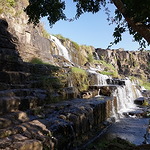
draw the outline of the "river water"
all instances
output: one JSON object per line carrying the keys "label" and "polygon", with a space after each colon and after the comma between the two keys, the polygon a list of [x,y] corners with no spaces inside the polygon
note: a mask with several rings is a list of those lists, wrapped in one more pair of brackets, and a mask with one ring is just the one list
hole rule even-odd
{"label": "river water", "polygon": [[148,133],[147,135],[147,131],[149,123],[149,118],[139,118],[129,117],[125,117],[120,119],[116,122],[111,125],[103,136],[102,139],[103,140],[113,139],[114,138],[119,137],[128,141],[136,145],[146,144],[150,143],[150,139]]}

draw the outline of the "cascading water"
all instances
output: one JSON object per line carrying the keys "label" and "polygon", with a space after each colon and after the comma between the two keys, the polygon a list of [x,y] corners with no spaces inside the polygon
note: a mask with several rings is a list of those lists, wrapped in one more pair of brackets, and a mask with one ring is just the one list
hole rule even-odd
{"label": "cascading water", "polygon": [[120,86],[116,86],[116,90],[114,91],[112,95],[116,97],[117,99],[117,103],[118,107],[117,105],[118,109],[117,107],[118,111],[117,109],[118,114],[122,115],[123,111],[124,112],[130,111],[136,109],[136,105],[134,104],[134,100],[137,98],[142,96],[140,91],[135,87],[129,79],[125,79],[127,80],[123,80],[125,81],[125,85]]}
{"label": "cascading water", "polygon": [[90,74],[95,76],[96,80],[95,85],[102,86],[107,85],[107,81],[106,80],[112,77],[109,77],[109,76],[98,73],[97,74],[97,69],[93,68],[89,68],[91,69],[87,70],[89,73]]}
{"label": "cascading water", "polygon": [[93,54],[96,60],[100,60],[100,58],[98,54],[96,53],[98,52],[94,52]]}
{"label": "cascading water", "polygon": [[66,59],[71,62],[71,60],[68,50],[67,51],[66,47],[63,46],[59,39],[54,36],[51,35],[50,40],[52,40],[56,45],[59,51],[59,55],[64,57]]}

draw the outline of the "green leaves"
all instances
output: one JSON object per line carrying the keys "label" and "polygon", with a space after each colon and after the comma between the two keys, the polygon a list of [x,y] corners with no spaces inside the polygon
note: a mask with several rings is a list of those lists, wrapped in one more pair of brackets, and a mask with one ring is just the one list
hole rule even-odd
{"label": "green leaves", "polygon": [[[101,7],[105,7],[107,3],[112,4],[114,3],[117,8],[115,12],[115,17],[113,18],[113,24],[115,21],[116,25],[113,35],[114,37],[114,42],[111,42],[111,45],[116,44],[122,40],[122,34],[127,31],[129,31],[129,34],[133,35],[133,40],[139,42],[140,47],[145,47],[147,43],[148,45],[150,34],[150,29],[149,31],[150,25],[150,0],[107,0],[73,0],[74,3],[76,3],[76,14],[74,18],[72,19],[68,19],[65,14],[64,12],[65,8],[65,4],[66,5],[64,0],[29,0],[29,5],[25,10],[29,17],[29,22],[34,23],[36,26],[41,18],[42,17],[48,17],[48,19],[50,26],[51,26],[60,20],[66,20],[73,21],[74,19],[78,19],[81,15],[87,12],[96,13],[100,11]],[[141,27],[143,26],[142,30],[138,28],[141,28],[137,25],[138,23]],[[8,0],[8,1],[12,2],[14,1],[12,0]],[[112,19],[108,18],[108,20],[112,20]],[[144,30],[145,32],[141,31]]]}
{"label": "green leaves", "polygon": [[57,22],[58,20],[63,19],[65,20],[66,18],[65,13],[64,15],[63,11],[65,8],[65,4],[64,0],[62,3],[60,0],[29,0],[29,4],[25,10],[25,11],[29,17],[29,21],[30,23],[34,23],[36,25],[38,24],[40,19],[43,17],[48,16],[48,18],[50,26],[51,26]]}

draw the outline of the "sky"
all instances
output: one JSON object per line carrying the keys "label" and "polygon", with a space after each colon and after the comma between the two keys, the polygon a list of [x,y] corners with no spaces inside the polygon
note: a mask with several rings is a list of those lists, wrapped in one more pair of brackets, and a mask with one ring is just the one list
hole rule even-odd
{"label": "sky", "polygon": [[[46,18],[42,18],[41,21],[44,25],[45,29],[51,34],[60,34],[64,37],[68,38],[73,41],[79,44],[79,45],[83,45],[92,46],[96,48],[101,48],[105,49],[109,46],[110,42],[113,42],[113,32],[115,27],[115,23],[114,25],[109,25],[110,22],[107,21],[107,15],[106,15],[104,10],[102,8],[102,10],[95,14],[90,13],[86,13],[82,15],[79,19],[72,22],[65,21],[61,20],[55,23],[51,29]],[[138,42],[133,42],[132,37],[132,36],[127,33],[125,33],[124,32],[122,41],[118,43],[118,44],[111,47],[111,49],[114,49],[123,48],[126,50],[138,50],[139,46]],[[75,16],[75,3],[72,3],[72,0],[66,0],[66,6],[65,13],[68,18],[71,18]],[[110,5],[109,8],[111,12],[111,13],[113,17],[115,7],[113,6],[115,5]],[[150,50],[150,46],[149,46],[145,49]]]}

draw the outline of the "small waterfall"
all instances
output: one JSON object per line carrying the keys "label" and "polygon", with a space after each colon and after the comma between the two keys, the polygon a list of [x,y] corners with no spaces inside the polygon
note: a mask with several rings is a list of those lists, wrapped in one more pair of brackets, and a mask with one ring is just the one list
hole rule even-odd
{"label": "small waterfall", "polygon": [[63,46],[59,39],[54,36],[51,35],[50,40],[52,40],[56,45],[59,51],[59,55],[64,57],[66,59],[71,62],[71,61],[68,50],[67,51],[66,47]]}
{"label": "small waterfall", "polygon": [[123,81],[125,81],[125,85],[119,86],[116,87],[118,88],[114,91],[113,96],[115,96],[117,99],[118,109],[117,107],[118,111],[117,111],[120,115],[124,112],[130,111],[136,108],[136,105],[134,104],[134,100],[137,98],[142,96],[140,91],[135,87],[129,79],[125,80]]}
{"label": "small waterfall", "polygon": [[100,60],[100,58],[97,53],[98,52],[93,52],[93,54],[96,60]]}
{"label": "small waterfall", "polygon": [[107,81],[106,81],[109,77],[106,75],[101,74],[97,73],[97,85],[107,85]]}
{"label": "small waterfall", "polygon": [[97,72],[97,69],[93,68],[88,69],[90,70],[86,70],[88,71],[90,75],[94,76],[96,80],[94,83],[94,85],[102,86],[107,85],[107,81],[106,80],[110,78],[112,78],[106,75],[101,74]]}

